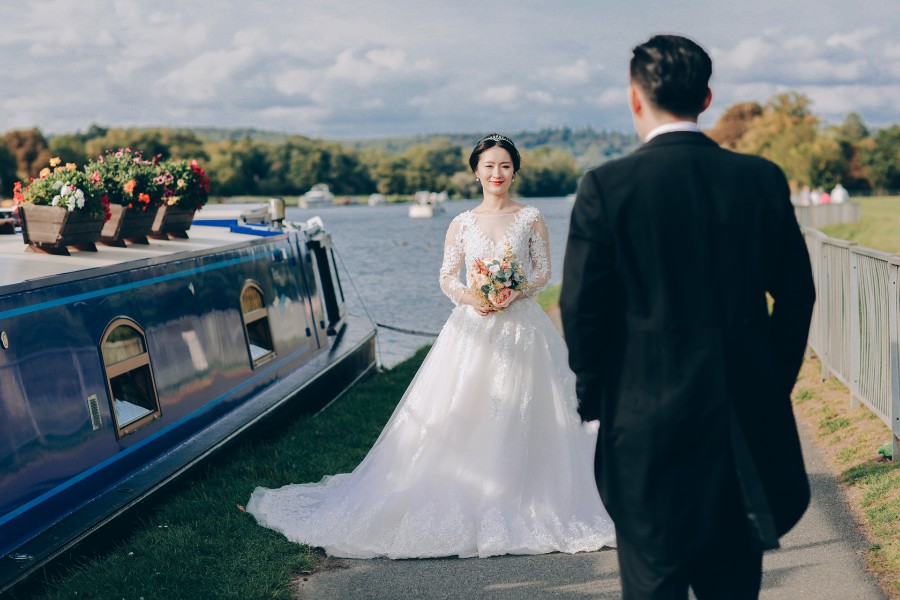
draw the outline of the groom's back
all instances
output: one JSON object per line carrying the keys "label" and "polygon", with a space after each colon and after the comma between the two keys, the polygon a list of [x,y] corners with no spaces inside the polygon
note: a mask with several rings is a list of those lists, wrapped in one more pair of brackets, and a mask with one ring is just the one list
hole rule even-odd
{"label": "groom's back", "polygon": [[662,327],[675,326],[729,327],[766,317],[766,268],[776,261],[780,232],[776,230],[785,210],[788,187],[780,170],[768,161],[727,151],[699,133],[678,132],[660,135],[628,157],[588,173],[600,188],[615,243],[619,276],[627,299],[627,318]]}

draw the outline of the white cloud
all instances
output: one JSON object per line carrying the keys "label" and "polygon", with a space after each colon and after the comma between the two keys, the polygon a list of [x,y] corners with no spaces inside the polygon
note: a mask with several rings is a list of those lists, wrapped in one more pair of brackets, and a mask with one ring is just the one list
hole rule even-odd
{"label": "white cloud", "polygon": [[520,95],[519,88],[514,85],[502,85],[500,86],[492,86],[483,91],[480,98],[483,103],[492,104],[509,105],[517,102]]}
{"label": "white cloud", "polygon": [[547,92],[543,91],[534,91],[526,94],[527,99],[539,104],[544,105],[551,105],[555,103],[555,97],[551,94]]}
{"label": "white cloud", "polygon": [[256,57],[252,48],[239,48],[232,50],[221,50],[205,53],[189,61],[182,66],[171,71],[156,82],[172,97],[194,102],[207,102],[226,92],[232,82],[235,74],[252,63]]}
{"label": "white cloud", "polygon": [[856,51],[861,51],[865,50],[865,43],[878,35],[882,31],[877,27],[868,27],[845,33],[836,33],[829,36],[826,41],[827,46],[838,48],[845,48]]}
{"label": "white cloud", "polygon": [[565,64],[552,67],[546,67],[538,69],[538,74],[541,79],[554,84],[563,86],[578,85],[589,83],[594,72],[600,70],[600,66],[591,66],[585,59],[580,59],[571,64]]}
{"label": "white cloud", "polygon": [[900,22],[898,0],[867,0],[866,10],[851,9],[845,0],[759,0],[743,6],[738,19],[732,7],[706,0],[683,0],[678,11],[642,12],[637,4],[570,0],[563,9],[544,3],[519,3],[503,24],[484,16],[484,5],[475,0],[430,4],[415,0],[362,4],[307,0],[296,3],[156,0],[152,4],[124,0],[19,0],[0,4],[0,21],[6,25],[0,46],[0,133],[14,127],[40,127],[49,133],[82,130],[94,122],[109,126],[172,125],[241,125],[274,128],[312,135],[369,135],[500,128],[511,132],[542,124],[586,125],[631,130],[625,88],[630,49],[653,31],[688,31],[713,54],[715,100],[710,115],[737,101],[764,102],[778,91],[796,90],[815,99],[814,109],[831,118],[853,106],[869,124],[896,123],[900,62],[900,47],[890,24]]}

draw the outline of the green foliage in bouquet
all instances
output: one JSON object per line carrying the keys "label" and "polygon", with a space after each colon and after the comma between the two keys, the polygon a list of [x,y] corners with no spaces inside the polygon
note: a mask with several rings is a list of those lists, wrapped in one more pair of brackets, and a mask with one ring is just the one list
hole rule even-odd
{"label": "green foliage in bouquet", "polygon": [[168,160],[161,165],[161,172],[158,178],[165,186],[166,190],[163,197],[163,202],[168,205],[194,210],[201,208],[208,201],[210,185],[210,180],[196,160]]}
{"label": "green foliage in bouquet", "polygon": [[93,217],[104,217],[104,222],[109,219],[110,214],[108,198],[98,184],[98,179],[77,170],[74,163],[68,163],[61,167],[59,158],[52,158],[49,166],[40,171],[39,178],[32,179],[26,187],[20,182],[14,183],[14,197],[16,204],[29,204],[62,207],[69,211],[82,211]]}
{"label": "green foliage in bouquet", "polygon": [[102,155],[85,166],[85,171],[92,177],[97,178],[108,196],[109,202],[142,211],[155,210],[162,202],[166,187],[159,180],[160,168],[157,162],[144,159],[141,153],[128,148],[121,148],[114,151],[109,149]]}

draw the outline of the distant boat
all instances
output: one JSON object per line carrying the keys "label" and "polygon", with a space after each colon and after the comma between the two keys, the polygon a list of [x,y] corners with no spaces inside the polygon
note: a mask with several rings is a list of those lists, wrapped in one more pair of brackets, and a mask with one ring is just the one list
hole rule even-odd
{"label": "distant boat", "polygon": [[420,191],[415,194],[414,202],[409,205],[408,214],[409,218],[430,218],[437,214],[444,212],[443,203],[449,198],[446,192],[440,192],[440,193],[424,191]]}
{"label": "distant boat", "polygon": [[328,184],[322,183],[314,184],[311,189],[301,196],[298,203],[300,208],[307,208],[323,206],[329,206],[334,204],[334,194],[330,192]]}
{"label": "distant boat", "polygon": [[379,193],[374,193],[369,196],[368,201],[368,206],[374,206],[384,204],[386,201],[385,196]]}

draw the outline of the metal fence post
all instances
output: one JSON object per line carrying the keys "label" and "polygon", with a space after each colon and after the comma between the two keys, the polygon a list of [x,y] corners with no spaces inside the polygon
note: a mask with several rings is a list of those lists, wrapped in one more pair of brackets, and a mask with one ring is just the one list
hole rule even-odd
{"label": "metal fence post", "polygon": [[900,256],[893,256],[889,259],[890,285],[889,320],[890,332],[890,374],[891,380],[890,391],[891,401],[889,409],[890,426],[892,433],[892,450],[895,461],[900,454],[900,287],[898,287],[898,279],[900,279]]}
{"label": "metal fence post", "polygon": [[861,337],[860,332],[860,311],[858,257],[850,247],[850,378],[850,408],[855,409],[859,407],[860,354]]}

